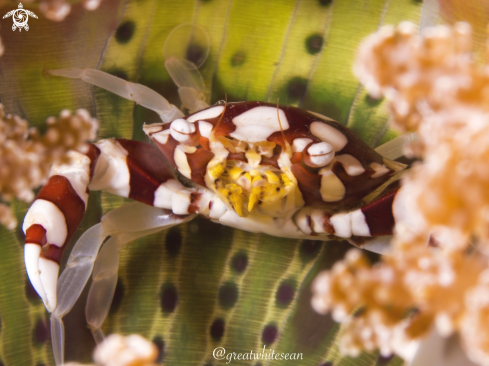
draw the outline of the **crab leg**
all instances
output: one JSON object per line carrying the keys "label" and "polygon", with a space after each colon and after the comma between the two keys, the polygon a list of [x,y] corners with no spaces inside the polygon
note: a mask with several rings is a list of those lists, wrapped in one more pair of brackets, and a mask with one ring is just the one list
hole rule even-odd
{"label": "crab leg", "polygon": [[54,168],[47,184],[42,188],[27,214],[24,221],[23,228],[26,235],[25,254],[25,261],[27,273],[33,286],[42,299],[49,312],[56,308],[56,286],[60,261],[66,244],[74,233],[84,214],[88,197],[87,188],[89,181],[91,160],[95,158],[96,149],[93,145],[86,154],[72,152],[70,157],[73,163],[66,165],[62,165]]}
{"label": "crab leg", "polygon": [[404,155],[404,149],[407,145],[418,142],[419,136],[415,133],[407,133],[396,138],[382,145],[375,148],[375,151],[380,154],[384,157],[391,160],[395,160],[399,158]]}
{"label": "crab leg", "polygon": [[165,63],[166,68],[174,82],[178,87],[178,92],[181,100],[184,107],[188,109],[190,114],[208,108],[209,104],[205,102],[205,86],[201,75],[195,65],[185,60],[174,57],[170,57]]}
{"label": "crab leg", "polygon": [[[179,224],[192,219],[193,215],[183,216],[174,214],[167,210],[134,202],[112,211],[104,216],[101,223],[94,226],[82,235],[72,250],[66,268],[61,275],[57,286],[58,302],[56,309],[52,314],[51,320],[53,350],[57,366],[63,364],[64,356],[64,327],[62,319],[71,309],[80,295],[93,269],[93,281],[89,292],[86,309],[87,320],[97,341],[103,338],[100,328],[108,313],[115,289],[117,278],[119,251],[123,245],[138,238]],[[103,242],[108,235],[112,237],[102,246]]]}
{"label": "crab leg", "polygon": [[93,267],[93,263],[100,247],[106,237],[103,231],[101,224],[97,224],[85,232],[80,238],[73,249],[66,267],[59,279],[57,289],[60,295],[59,300],[59,305],[51,316],[51,333],[53,352],[56,366],[64,364],[64,326],[62,320],[63,316],[70,311],[83,289],[89,277]]}
{"label": "crab leg", "polygon": [[369,203],[361,207],[354,210],[331,214],[321,207],[301,209],[295,217],[295,222],[302,232],[308,235],[331,235],[349,240],[353,244],[377,252],[383,252],[389,241],[387,237],[393,235],[394,223],[394,219],[392,207],[394,199],[399,189],[399,181],[397,179],[392,183],[388,184],[382,192]]}
{"label": "crab leg", "polygon": [[[71,163],[53,167],[48,183],[42,188],[24,220],[23,229],[26,234],[25,261],[28,275],[34,287],[43,300],[49,312],[55,311],[57,305],[56,288],[60,260],[67,243],[73,235],[84,214],[88,197],[88,190],[105,190],[111,193],[130,198],[148,205],[170,209],[177,215],[186,215],[204,209],[206,204],[198,191],[184,188],[173,175],[173,169],[156,147],[133,141],[108,139],[91,145],[85,154],[71,152]],[[143,230],[138,227],[136,231]]]}
{"label": "crab leg", "polygon": [[86,306],[86,318],[97,342],[104,338],[100,328],[108,313],[111,304],[117,281],[117,276],[119,252],[124,245],[136,239],[193,219],[194,215],[183,216],[174,214],[170,211],[136,203],[131,203],[109,213],[102,218],[102,226],[112,238],[105,243],[96,260],[93,273],[93,281],[90,289]]}
{"label": "crab leg", "polygon": [[[141,105],[158,113],[163,122],[167,123],[184,116],[182,112],[175,106],[171,104],[162,96],[151,89],[143,85],[129,82],[99,70],[84,68],[71,68],[69,69],[61,69],[47,70],[50,75],[70,78],[79,79],[107,90],[129,100],[132,100]],[[190,62],[172,57],[164,63],[172,78],[179,88],[178,91],[184,107],[188,109],[192,113],[209,107],[208,103],[205,102],[204,83],[200,74],[196,67]]]}
{"label": "crab leg", "polygon": [[368,234],[373,237],[377,236],[392,235],[395,222],[392,209],[394,199],[399,189],[399,181],[392,184],[378,197],[374,201],[363,207],[360,210],[363,215],[366,224],[368,228]]}
{"label": "crab leg", "polygon": [[[167,70],[174,82],[178,87],[178,92],[183,105],[192,114],[201,110],[209,107],[205,100],[205,83],[198,69],[206,60],[210,50],[210,43],[208,34],[204,28],[195,24],[184,23],[174,28],[166,39],[164,47],[165,66]],[[194,49],[196,45],[199,50],[199,54],[189,55],[189,50]],[[189,56],[193,56],[191,62]]]}
{"label": "crab leg", "polygon": [[92,280],[86,306],[86,318],[93,335],[97,344],[103,340],[104,336],[100,328],[108,313],[114,294],[117,282],[117,278],[119,263],[119,256],[118,239],[116,235],[107,241],[100,251],[94,266]]}
{"label": "crab leg", "polygon": [[72,68],[68,69],[63,69],[47,70],[50,75],[77,79],[81,79],[86,82],[100,87],[120,96],[133,101],[145,107],[154,111],[159,114],[163,122],[167,123],[179,118],[183,117],[183,114],[178,108],[171,104],[162,96],[151,89],[143,85],[129,82],[104,72],[93,69]]}

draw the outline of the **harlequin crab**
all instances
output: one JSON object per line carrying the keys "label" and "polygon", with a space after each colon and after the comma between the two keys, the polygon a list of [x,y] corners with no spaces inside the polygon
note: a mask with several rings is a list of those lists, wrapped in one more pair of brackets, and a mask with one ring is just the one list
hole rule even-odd
{"label": "harlequin crab", "polygon": [[[210,107],[203,101],[197,68],[185,61],[172,57],[166,61],[166,67],[177,84],[183,104],[190,112],[187,116],[160,95],[145,86],[128,82],[97,70],[87,69],[49,70],[50,75],[78,78],[118,94],[158,113],[162,122],[143,126],[144,131],[153,141],[153,145],[122,139],[105,139],[89,145],[86,151],[71,151],[71,163],[53,166],[48,183],[42,188],[26,216],[23,226],[26,235],[25,262],[29,279],[51,314],[51,328],[56,364],[63,364],[64,331],[62,317],[72,308],[93,270],[93,280],[87,302],[86,317],[96,340],[103,338],[101,326],[108,312],[116,286],[119,250],[123,245],[140,237],[187,221],[198,215],[222,224],[248,231],[288,238],[324,240],[346,239],[355,245],[376,251],[381,250],[388,242],[393,229],[392,203],[399,186],[399,177],[405,166],[380,155],[344,126],[327,117],[297,108],[256,101],[220,103]],[[74,247],[64,271],[58,280],[59,264],[64,250],[84,215],[90,190],[102,190],[137,201],[110,212],[96,225],[83,234]]]}

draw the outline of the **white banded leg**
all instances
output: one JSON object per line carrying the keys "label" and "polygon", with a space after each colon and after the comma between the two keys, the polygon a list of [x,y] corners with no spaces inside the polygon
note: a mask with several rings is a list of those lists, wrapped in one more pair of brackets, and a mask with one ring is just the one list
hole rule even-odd
{"label": "white banded leg", "polygon": [[[183,215],[204,210],[209,206],[204,193],[182,186],[177,180],[169,163],[156,147],[135,141],[110,139],[100,141],[96,144],[89,144],[89,150],[84,154],[73,152],[72,162],[52,168],[50,179],[40,191],[36,199],[26,215],[23,226],[26,235],[25,260],[27,272],[32,284],[43,300],[49,312],[53,312],[57,306],[57,286],[59,265],[66,246],[75,232],[84,215],[88,196],[88,190],[102,190],[138,201],[150,206],[172,209],[175,214]],[[133,218],[120,219],[126,222],[125,232],[140,231],[147,227],[147,223],[137,223]],[[165,226],[167,222],[152,222],[159,216],[151,215],[152,219],[146,218],[154,227]],[[108,235],[117,234],[118,227],[112,229]],[[128,229],[132,225],[136,225],[136,229]]]}
{"label": "white banded leg", "polygon": [[183,117],[183,113],[178,108],[171,104],[162,96],[151,89],[143,85],[129,82],[99,70],[84,68],[71,68],[69,69],[64,69],[48,70],[48,73],[54,76],[60,76],[69,78],[80,79],[91,84],[98,86],[111,92],[127,99],[132,100],[145,107],[154,111],[159,114],[163,122],[170,122],[178,118]]}
{"label": "white banded leg", "polygon": [[367,204],[354,210],[332,213],[320,207],[304,207],[297,212],[294,217],[294,221],[298,228],[306,235],[330,235],[339,238],[344,238],[352,244],[364,249],[381,254],[385,254],[390,249],[390,241],[392,237],[395,223],[392,207],[393,202],[399,189],[399,181],[395,180],[387,183],[380,193]]}
{"label": "white banded leg", "polygon": [[[58,302],[56,310],[52,313],[51,320],[53,349],[56,365],[62,365],[64,361],[64,326],[62,320],[63,316],[69,312],[80,295],[96,263],[95,277],[90,290],[86,310],[87,317],[95,337],[101,336],[100,328],[108,312],[112,299],[117,279],[118,257],[118,252],[121,246],[140,237],[165,229],[192,219],[194,215],[183,216],[174,214],[170,211],[134,202],[119,208],[110,212],[102,218],[102,223],[96,225],[83,234],[75,245],[66,266],[59,279],[57,289]],[[107,236],[114,237],[107,242],[98,254],[99,250]],[[110,257],[115,253],[116,257]],[[103,290],[109,293],[103,294]]]}

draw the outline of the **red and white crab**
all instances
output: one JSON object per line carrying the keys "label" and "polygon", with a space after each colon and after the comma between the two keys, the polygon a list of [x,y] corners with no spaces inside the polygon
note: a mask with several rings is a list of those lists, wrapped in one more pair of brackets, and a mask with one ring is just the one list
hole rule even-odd
{"label": "red and white crab", "polygon": [[[63,364],[64,332],[62,318],[73,306],[93,270],[93,281],[87,303],[87,320],[96,339],[103,337],[100,328],[108,312],[117,280],[118,255],[121,246],[137,238],[189,220],[197,214],[223,224],[251,232],[258,232],[281,237],[323,240],[346,239],[355,244],[378,252],[386,244],[394,226],[392,203],[399,186],[399,173],[405,166],[381,156],[347,128],[327,117],[293,107],[279,106],[262,102],[221,103],[208,108],[193,82],[178,82],[197,70],[176,59],[168,59],[166,65],[180,89],[182,102],[192,113],[186,116],[157,93],[144,86],[125,81],[97,70],[85,69],[51,70],[49,74],[81,79],[111,91],[157,112],[163,122],[143,126],[154,145],[122,139],[106,139],[90,145],[85,152],[71,152],[71,163],[53,167],[48,183],[43,187],[26,215],[23,226],[26,235],[25,260],[28,276],[50,312],[53,342],[56,364]],[[59,264],[64,250],[84,215],[90,190],[102,190],[140,202],[124,206],[105,215],[101,223],[84,233],[75,246],[65,269],[58,280]],[[109,240],[100,248],[109,235]]]}

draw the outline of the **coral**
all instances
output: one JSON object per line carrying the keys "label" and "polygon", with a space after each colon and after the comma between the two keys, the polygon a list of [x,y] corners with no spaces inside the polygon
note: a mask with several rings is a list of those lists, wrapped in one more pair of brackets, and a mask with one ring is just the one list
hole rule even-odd
{"label": "coral", "polygon": [[48,0],[42,1],[39,5],[39,9],[42,14],[48,19],[54,21],[63,21],[70,12],[71,10],[71,5],[64,0]]}
{"label": "coral", "polygon": [[6,227],[7,229],[12,230],[16,227],[17,223],[17,221],[10,209],[10,207],[5,204],[1,203],[0,204],[0,224]]}
{"label": "coral", "polygon": [[155,345],[149,341],[138,335],[132,335],[125,337],[116,334],[112,334],[94,351],[94,360],[97,364],[107,366],[148,366],[153,364],[157,357],[158,353]]}
{"label": "coral", "polygon": [[[45,17],[53,21],[57,22],[62,21],[67,17],[71,10],[71,4],[65,0],[44,0],[40,2],[39,7],[40,12],[44,14]],[[98,8],[100,4],[101,0],[83,0],[82,2],[85,9],[92,11]]]}
{"label": "coral", "polygon": [[[34,128],[29,128],[28,122],[17,116],[6,114],[2,105],[0,103],[0,199],[7,202],[15,198],[27,202],[34,200],[34,194],[33,190],[45,182],[48,177],[49,170],[52,164],[62,162],[69,158],[65,154],[70,150],[82,150],[86,147],[85,141],[95,139],[98,125],[96,120],[92,118],[86,110],[80,109],[74,114],[67,110],[61,112],[59,118],[51,117],[47,119],[47,131],[42,135]],[[0,222],[9,228],[15,227],[15,220],[7,206],[3,204],[0,207]]]}
{"label": "coral", "polygon": [[344,353],[356,354],[362,349],[379,349],[384,356],[395,352],[409,358],[406,346],[425,335],[433,327],[444,337],[458,331],[469,358],[480,364],[489,364],[489,271],[489,191],[489,66],[478,66],[471,58],[471,28],[467,23],[426,28],[419,37],[414,24],[404,22],[395,27],[384,27],[364,40],[359,49],[354,71],[372,97],[386,97],[391,113],[391,122],[402,131],[417,131],[420,140],[407,147],[406,154],[421,159],[403,179],[402,187],[395,199],[393,208],[396,221],[395,237],[390,255],[372,266],[358,250],[352,251],[330,271],[320,274],[314,284],[313,306],[320,313],[332,311],[334,319],[345,323],[341,344]]}
{"label": "coral", "polygon": [[[156,346],[151,342],[139,335],[130,335],[125,337],[117,334],[114,334],[109,336],[95,349],[93,357],[96,364],[102,366],[156,366],[155,362],[158,356],[158,352]],[[69,363],[64,366],[82,366],[80,363]]]}

